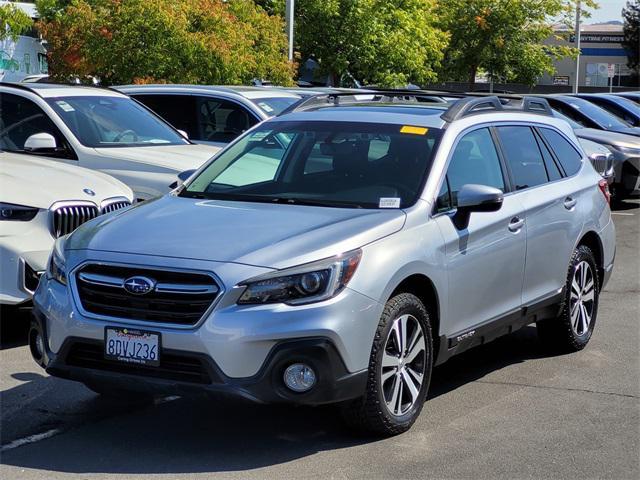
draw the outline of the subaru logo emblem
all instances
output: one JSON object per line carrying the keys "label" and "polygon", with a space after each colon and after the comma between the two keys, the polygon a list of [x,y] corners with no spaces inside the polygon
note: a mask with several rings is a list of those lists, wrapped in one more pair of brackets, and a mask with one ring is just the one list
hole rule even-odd
{"label": "subaru logo emblem", "polygon": [[95,192],[92,190],[88,188],[84,188],[83,191],[86,194],[90,196],[95,196]]}
{"label": "subaru logo emblem", "polygon": [[135,276],[126,279],[123,286],[126,291],[132,294],[137,295],[143,295],[148,293],[154,290],[156,282],[153,280],[146,277],[140,276]]}

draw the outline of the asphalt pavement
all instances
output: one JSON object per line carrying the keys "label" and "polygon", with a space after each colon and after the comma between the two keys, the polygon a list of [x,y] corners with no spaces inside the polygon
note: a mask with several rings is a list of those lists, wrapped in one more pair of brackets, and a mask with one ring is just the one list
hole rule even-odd
{"label": "asphalt pavement", "polygon": [[0,479],[116,478],[131,479],[149,476],[176,479],[209,478],[337,478],[401,478],[545,479],[640,479],[640,201],[624,203],[614,214],[618,237],[616,264],[613,277],[602,295],[594,336],[585,351],[567,355],[553,355],[539,345],[534,326],[465,353],[435,370],[430,396],[420,418],[409,432],[387,440],[356,436],[344,427],[333,408],[261,406],[240,401],[166,397],[151,405],[107,401],[79,384],[49,377],[31,360],[26,343],[27,311],[17,315],[2,315],[0,349]]}

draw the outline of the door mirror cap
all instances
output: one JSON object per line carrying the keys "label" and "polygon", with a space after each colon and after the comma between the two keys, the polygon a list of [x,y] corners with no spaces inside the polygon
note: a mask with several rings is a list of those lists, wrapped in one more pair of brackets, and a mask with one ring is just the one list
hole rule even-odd
{"label": "door mirror cap", "polygon": [[179,173],[177,176],[177,180],[170,185],[169,188],[174,189],[180,186],[192,175],[196,172],[196,169],[191,169]]}
{"label": "door mirror cap", "polygon": [[186,139],[189,139],[188,133],[186,131],[179,129],[176,130]]}
{"label": "door mirror cap", "polygon": [[457,211],[453,218],[454,223],[458,229],[466,229],[468,225],[471,212],[494,212],[499,210],[502,206],[504,194],[500,189],[484,185],[472,184],[464,184],[461,188],[457,196]]}
{"label": "door mirror cap", "polygon": [[40,153],[52,153],[56,151],[57,147],[56,140],[52,135],[48,133],[43,132],[41,133],[37,133],[30,136],[26,139],[24,146],[24,150],[29,152]]}

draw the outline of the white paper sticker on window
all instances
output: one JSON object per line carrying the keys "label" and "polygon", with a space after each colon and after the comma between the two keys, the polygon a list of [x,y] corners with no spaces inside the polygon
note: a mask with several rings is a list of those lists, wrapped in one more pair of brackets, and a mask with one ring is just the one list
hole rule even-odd
{"label": "white paper sticker on window", "polygon": [[70,105],[66,102],[61,100],[62,101],[57,101],[56,104],[66,112],[71,112],[76,110]]}
{"label": "white paper sticker on window", "polygon": [[258,104],[265,112],[269,113],[273,111],[273,108],[268,104],[264,102],[259,102]]}
{"label": "white paper sticker on window", "polygon": [[384,198],[384,197],[379,199],[379,208],[399,208],[400,206],[401,199],[396,197],[392,197]]}

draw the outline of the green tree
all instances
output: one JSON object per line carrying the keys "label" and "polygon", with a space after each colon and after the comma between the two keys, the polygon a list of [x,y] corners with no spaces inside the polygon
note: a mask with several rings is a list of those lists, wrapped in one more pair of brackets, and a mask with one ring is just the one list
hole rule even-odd
{"label": "green tree", "polygon": [[623,45],[626,49],[628,58],[627,63],[628,67],[634,72],[634,77],[640,81],[640,0],[632,0],[627,2],[626,6],[622,11],[624,22],[624,40]]}
{"label": "green tree", "polygon": [[15,41],[17,37],[33,26],[33,20],[25,13],[12,4],[5,4],[0,6],[0,41],[9,38]]}
{"label": "green tree", "polygon": [[247,83],[254,78],[267,78],[277,83],[291,84],[294,69],[286,57],[286,38],[281,17],[269,15],[251,0],[125,0],[39,0],[37,4],[41,19],[38,25],[48,44],[50,73],[55,77],[83,76],[91,75],[99,77],[105,84],[153,82],[227,84]]}
{"label": "green tree", "polygon": [[[443,64],[442,79],[459,80],[467,80],[472,90],[478,70],[484,70],[494,78],[533,85],[541,74],[554,72],[553,59],[577,55],[576,49],[570,47],[544,44],[544,40],[553,36],[552,18],[559,18],[566,23],[570,23],[575,9],[574,1],[558,0],[439,0],[439,12],[443,20],[443,29],[449,32],[451,36]],[[589,6],[595,6],[594,0],[586,0],[582,3]]]}
{"label": "green tree", "polygon": [[[303,59],[314,57],[318,62],[323,74],[330,75],[334,84],[338,84],[341,77],[348,73],[365,84],[372,83],[384,86],[402,86],[410,82],[420,84],[435,80],[448,36],[436,27],[435,0],[402,0],[391,2],[387,0],[297,0],[295,14],[295,37],[296,49]],[[278,6],[281,2],[267,0],[263,3]]]}

